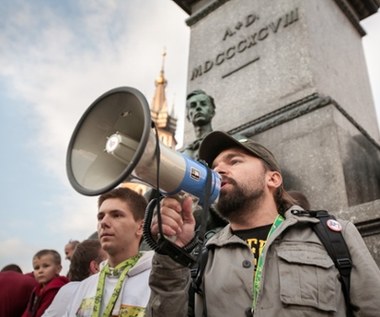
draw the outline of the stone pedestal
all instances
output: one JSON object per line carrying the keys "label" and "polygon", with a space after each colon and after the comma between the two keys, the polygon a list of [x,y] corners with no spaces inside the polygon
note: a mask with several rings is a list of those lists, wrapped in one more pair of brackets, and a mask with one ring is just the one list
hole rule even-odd
{"label": "stone pedestal", "polygon": [[[214,97],[217,107],[217,115],[214,119],[214,126],[226,130],[236,127],[247,120],[251,120],[316,92],[334,98],[360,125],[364,126],[370,135],[379,142],[379,133],[361,40],[364,33],[359,24],[353,24],[334,0],[285,0],[279,1],[257,0],[231,0],[229,1],[198,1],[196,9],[187,21],[191,29],[191,34],[188,75],[188,91],[201,88]],[[191,128],[188,124],[185,129],[185,142],[192,138]]]}
{"label": "stone pedestal", "polygon": [[[380,203],[380,138],[361,40],[365,32],[360,25],[361,19],[377,11],[379,4],[369,0],[357,1],[349,0],[220,0],[182,1],[178,0],[178,4],[190,14],[187,23],[191,29],[191,36],[188,75],[188,91],[202,89],[215,98],[216,114],[213,120],[213,129],[243,134],[262,143],[272,150],[278,159],[284,173],[286,188],[302,191],[309,199],[313,208],[329,210],[344,218],[352,220],[367,233],[366,240],[375,258],[380,266],[380,214],[377,208]],[[188,123],[185,127],[185,144],[193,140],[192,126]]]}

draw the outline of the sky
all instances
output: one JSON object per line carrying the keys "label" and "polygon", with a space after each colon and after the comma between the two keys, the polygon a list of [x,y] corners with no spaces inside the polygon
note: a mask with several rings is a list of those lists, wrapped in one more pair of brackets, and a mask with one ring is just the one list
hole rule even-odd
{"label": "sky", "polygon": [[[64,259],[64,246],[69,239],[84,240],[96,230],[96,198],[80,195],[70,186],[66,173],[66,151],[72,133],[80,117],[96,98],[108,90],[121,86],[131,86],[141,91],[150,103],[154,93],[154,80],[158,77],[162,63],[162,52],[166,50],[165,65],[165,75],[168,81],[166,92],[168,102],[178,119],[178,126],[183,127],[190,31],[185,22],[187,14],[171,0],[94,0],[90,1],[80,0],[2,0],[0,8],[0,139],[2,147],[0,158],[1,192],[0,215],[2,222],[0,233],[0,268],[10,263],[16,263],[26,272],[32,271],[32,257],[38,250],[47,248],[56,249],[62,255],[63,273],[67,272],[69,262]],[[380,12],[361,22],[368,34],[362,38],[377,112],[380,119]],[[177,138],[181,145],[183,132],[180,128]]]}

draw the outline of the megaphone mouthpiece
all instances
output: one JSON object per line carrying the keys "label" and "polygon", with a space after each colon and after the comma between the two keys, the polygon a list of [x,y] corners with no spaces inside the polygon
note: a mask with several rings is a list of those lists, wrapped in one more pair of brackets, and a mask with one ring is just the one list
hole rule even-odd
{"label": "megaphone mouthpiece", "polygon": [[105,150],[108,154],[112,155],[119,160],[125,164],[129,164],[131,161],[135,152],[138,147],[138,142],[118,132],[115,133],[108,138],[106,143]]}

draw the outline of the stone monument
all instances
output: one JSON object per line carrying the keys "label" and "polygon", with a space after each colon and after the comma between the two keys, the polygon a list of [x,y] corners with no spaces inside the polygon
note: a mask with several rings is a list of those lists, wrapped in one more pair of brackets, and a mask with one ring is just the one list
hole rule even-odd
{"label": "stone monument", "polygon": [[[213,96],[218,107],[218,115],[213,122],[214,130],[223,130],[233,134],[242,134],[264,144],[274,152],[283,170],[286,188],[303,192],[314,208],[326,209],[340,217],[353,221],[363,236],[376,261],[380,266],[380,137],[361,39],[366,34],[359,21],[378,11],[380,4],[379,0],[280,0],[276,1],[260,0],[173,0],[190,15],[186,22],[191,31],[190,49],[188,71],[188,91],[203,89]],[[185,125],[185,143],[192,138],[191,125]]]}

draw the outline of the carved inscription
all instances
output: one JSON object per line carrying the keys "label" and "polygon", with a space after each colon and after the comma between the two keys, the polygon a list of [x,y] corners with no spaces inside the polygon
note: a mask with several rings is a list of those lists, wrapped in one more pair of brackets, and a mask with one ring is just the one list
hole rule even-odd
{"label": "carved inscription", "polygon": [[[254,47],[272,36],[277,34],[283,29],[293,24],[299,20],[298,8],[296,8],[265,25],[261,27],[257,27],[255,31],[236,42],[226,49],[218,53],[212,58],[207,60],[192,70],[191,75],[191,81],[200,77],[215,68],[232,59],[237,55],[242,53]],[[239,32],[257,24],[259,20],[259,16],[255,14],[250,14],[241,21],[237,22],[234,26],[226,28],[222,40],[226,41],[229,39],[234,39],[234,36]],[[253,60],[248,62],[243,65],[239,66],[234,70],[222,76],[224,78],[260,59],[260,57],[255,57]]]}
{"label": "carved inscription", "polygon": [[223,41],[225,41],[228,37],[232,37],[233,36],[239,31],[242,29],[250,27],[253,23],[257,21],[260,18],[255,14],[250,14],[244,18],[243,21],[238,21],[235,25],[234,27],[227,27],[223,37]]}

